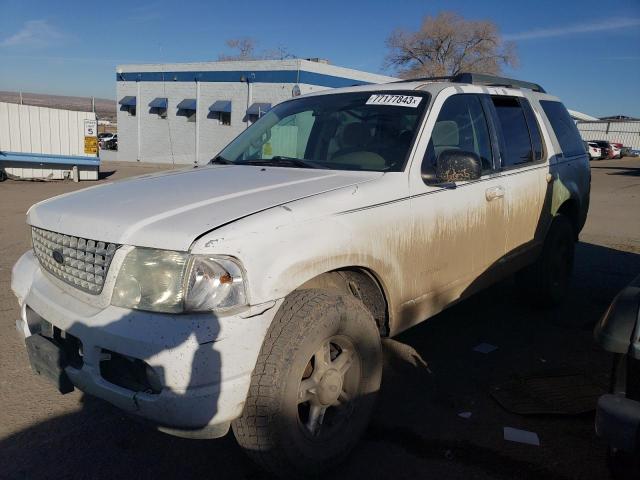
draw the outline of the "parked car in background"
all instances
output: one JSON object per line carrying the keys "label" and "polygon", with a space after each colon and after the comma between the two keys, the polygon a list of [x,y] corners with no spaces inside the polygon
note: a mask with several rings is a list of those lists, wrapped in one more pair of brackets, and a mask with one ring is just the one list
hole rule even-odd
{"label": "parked car in background", "polygon": [[600,140],[596,140],[592,142],[596,144],[600,147],[601,151],[601,158],[604,159],[608,159],[612,158],[613,150],[611,145],[608,141]]}
{"label": "parked car in background", "polygon": [[98,134],[98,140],[99,146],[102,150],[106,148],[106,142],[110,140],[111,140],[114,136],[116,134],[103,132]]}
{"label": "parked car in background", "polygon": [[632,148],[627,146],[623,146],[621,150],[620,155],[621,158],[625,157],[629,157],[632,156]]}
{"label": "parked car in background", "polygon": [[110,150],[118,150],[118,141],[117,134],[114,134],[112,137],[104,142],[105,146],[105,149]]}
{"label": "parked car in background", "polygon": [[617,159],[621,158],[621,151],[623,147],[623,143],[612,142],[611,144],[610,142],[612,149],[612,156],[611,158]]}
{"label": "parked car in background", "polygon": [[601,320],[596,326],[594,333],[596,341],[606,350],[614,354],[614,360],[610,393],[602,396],[598,402],[596,418],[596,430],[599,436],[605,440],[610,449],[610,468],[615,479],[640,479],[640,275],[632,283],[618,294]]}
{"label": "parked car in background", "polygon": [[590,161],[595,159],[598,160],[602,157],[602,152],[600,148],[596,143],[592,142],[584,142],[585,148],[589,156]]}

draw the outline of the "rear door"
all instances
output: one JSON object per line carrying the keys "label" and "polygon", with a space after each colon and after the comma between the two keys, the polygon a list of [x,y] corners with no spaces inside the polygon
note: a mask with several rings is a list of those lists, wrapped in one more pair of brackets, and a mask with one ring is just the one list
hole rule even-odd
{"label": "rear door", "polygon": [[490,99],[493,120],[496,127],[500,150],[500,175],[505,186],[504,208],[506,229],[504,240],[504,255],[502,261],[509,271],[521,265],[509,261],[521,253],[530,252],[532,256],[543,239],[550,219],[549,210],[544,204],[549,201],[547,177],[549,169],[538,119],[528,100],[520,96],[492,95]]}

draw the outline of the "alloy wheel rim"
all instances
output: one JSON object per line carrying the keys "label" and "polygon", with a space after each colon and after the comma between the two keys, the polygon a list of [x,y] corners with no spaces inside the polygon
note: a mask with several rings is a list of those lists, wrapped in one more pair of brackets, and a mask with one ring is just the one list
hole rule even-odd
{"label": "alloy wheel rim", "polygon": [[326,438],[338,431],[342,425],[346,423],[353,412],[354,400],[357,394],[361,376],[360,360],[357,352],[352,342],[344,336],[333,336],[323,341],[319,347],[313,354],[306,365],[299,384],[297,396],[299,424],[306,435],[313,439]]}

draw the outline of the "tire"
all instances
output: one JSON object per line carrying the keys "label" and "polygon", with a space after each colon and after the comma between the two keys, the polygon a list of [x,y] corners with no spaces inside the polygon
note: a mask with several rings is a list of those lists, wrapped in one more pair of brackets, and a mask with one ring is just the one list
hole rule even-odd
{"label": "tire", "polygon": [[6,172],[2,169],[0,169],[0,182],[2,182],[6,180],[7,178]]}
{"label": "tire", "polygon": [[[323,471],[336,467],[349,453],[356,444],[366,428],[374,407],[381,380],[382,366],[381,342],[377,326],[371,314],[357,298],[334,291],[317,289],[295,291],[287,298],[274,318],[261,349],[242,416],[232,423],[233,432],[239,444],[254,461],[277,476],[295,478],[318,475]],[[345,373],[340,380],[339,370]]]}
{"label": "tire", "polygon": [[516,281],[524,298],[535,306],[552,307],[561,303],[567,295],[574,259],[576,232],[572,223],[565,215],[558,214],[553,219],[544,243],[542,253],[534,263],[526,267],[516,275]]}

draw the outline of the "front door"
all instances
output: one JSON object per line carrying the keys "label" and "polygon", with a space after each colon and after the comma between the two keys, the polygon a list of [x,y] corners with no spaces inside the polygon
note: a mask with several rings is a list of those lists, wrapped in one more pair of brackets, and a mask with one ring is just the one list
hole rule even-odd
{"label": "front door", "polygon": [[[491,269],[504,254],[505,242],[504,198],[506,191],[504,180],[497,171],[493,153],[492,137],[482,101],[478,94],[453,94],[444,100],[435,121],[419,172],[414,169],[411,173],[411,205],[414,225],[413,240],[416,250],[415,298],[410,309],[417,322],[441,310],[449,304],[491,282]],[[427,185],[422,179],[435,169],[441,152],[452,149],[474,152],[481,158],[483,171],[479,180],[457,182],[454,189]],[[439,106],[436,100],[434,111]]]}

